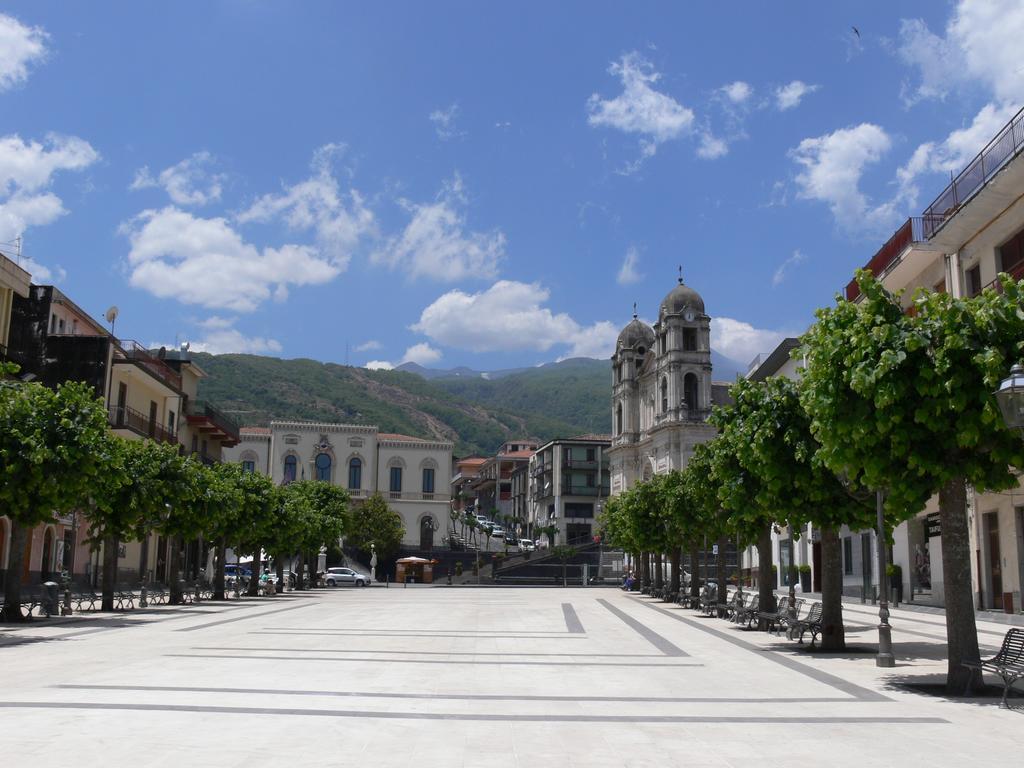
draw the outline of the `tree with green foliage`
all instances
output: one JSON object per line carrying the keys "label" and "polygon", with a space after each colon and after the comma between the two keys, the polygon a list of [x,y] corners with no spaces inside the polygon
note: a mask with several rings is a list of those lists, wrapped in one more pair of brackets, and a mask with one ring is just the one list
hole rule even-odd
{"label": "tree with green foliage", "polygon": [[154,454],[160,465],[154,471],[159,475],[164,492],[160,500],[166,509],[155,528],[170,540],[169,570],[171,575],[169,581],[169,604],[177,605],[183,603],[182,554],[185,542],[201,536],[206,526],[204,496],[208,491],[210,482],[206,467],[192,457],[182,457],[173,451]]}
{"label": "tree with green foliage", "polygon": [[404,525],[401,516],[390,507],[380,493],[375,493],[354,510],[352,517],[352,529],[347,538],[356,547],[366,551],[375,550],[379,558],[383,559],[397,552],[405,533]]}
{"label": "tree with green foliage", "polygon": [[719,542],[719,556],[724,557],[726,532],[732,529],[732,522],[723,507],[720,497],[721,481],[718,473],[720,469],[716,460],[716,449],[723,444],[713,440],[707,443],[697,445],[680,477],[681,482],[673,485],[674,492],[670,500],[673,524],[679,528],[689,546],[691,569],[690,595],[693,599],[700,595],[699,566],[698,558],[702,542],[707,536]]}
{"label": "tree with green foliage", "polygon": [[866,487],[884,490],[887,524],[891,526],[923,509],[928,499],[938,492],[948,648],[947,691],[958,694],[980,684],[980,674],[960,664],[979,656],[972,592],[967,506],[967,484],[981,490],[1000,491],[1018,483],[1013,467],[1024,467],[1024,442],[1004,424],[992,393],[1024,349],[1024,287],[1003,276],[1002,294],[990,289],[968,300],[923,290],[913,296],[914,313],[905,313],[899,299],[863,270],[856,278],[863,298],[857,304],[838,299],[836,306],[818,311],[816,323],[805,336],[802,351],[807,361],[802,398],[825,463],[835,472]]}
{"label": "tree with green foliage", "polygon": [[87,504],[97,476],[107,469],[107,411],[90,386],[80,383],[66,383],[52,390],[39,384],[3,379],[0,383],[0,507],[11,520],[11,538],[5,584],[5,601],[0,617],[3,621],[20,621],[21,583],[25,546],[29,532],[36,525]]}

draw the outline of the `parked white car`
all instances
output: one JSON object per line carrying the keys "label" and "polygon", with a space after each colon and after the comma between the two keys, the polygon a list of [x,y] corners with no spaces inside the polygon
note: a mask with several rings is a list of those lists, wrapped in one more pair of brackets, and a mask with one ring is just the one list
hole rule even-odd
{"label": "parked white car", "polygon": [[535,551],[536,547],[533,541],[526,539],[520,539],[518,543],[518,547],[520,552],[522,553]]}
{"label": "parked white car", "polygon": [[368,574],[364,574],[345,567],[329,567],[324,575],[323,580],[326,586],[333,587],[348,585],[352,585],[362,587],[368,586],[372,580]]}

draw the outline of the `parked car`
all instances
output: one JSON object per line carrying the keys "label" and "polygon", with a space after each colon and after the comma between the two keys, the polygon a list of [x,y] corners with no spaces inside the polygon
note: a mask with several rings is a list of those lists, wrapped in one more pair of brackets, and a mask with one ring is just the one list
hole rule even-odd
{"label": "parked car", "polygon": [[369,575],[358,572],[346,567],[329,567],[323,577],[323,581],[326,586],[333,587],[348,585],[352,585],[361,587],[368,586],[372,580]]}
{"label": "parked car", "polygon": [[536,547],[535,543],[528,539],[520,539],[518,542],[518,547],[520,552],[531,552],[535,551]]}
{"label": "parked car", "polygon": [[496,525],[491,528],[491,536],[495,538],[505,538],[505,532],[503,528]]}

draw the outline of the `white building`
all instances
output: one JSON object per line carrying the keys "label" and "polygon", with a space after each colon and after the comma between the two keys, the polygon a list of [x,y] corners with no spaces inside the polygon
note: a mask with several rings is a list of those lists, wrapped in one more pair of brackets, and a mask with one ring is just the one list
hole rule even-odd
{"label": "white building", "polygon": [[269,428],[246,428],[241,431],[241,441],[237,446],[224,450],[224,460],[240,462],[252,470],[266,473],[278,484],[304,479],[318,479],[345,488],[357,504],[378,491],[402,518],[405,529],[403,548],[429,550],[440,543],[441,531],[446,530],[451,499],[452,444],[396,434],[380,433],[376,426],[283,421],[272,421]]}
{"label": "white building", "polygon": [[728,384],[712,384],[710,321],[700,294],[683,283],[682,277],[661,303],[657,321],[652,328],[634,315],[633,320],[620,332],[612,359],[613,377],[613,436],[609,452],[611,496],[620,494],[640,480],[685,467],[696,446],[713,438],[717,430],[706,422],[713,405],[728,402]]}

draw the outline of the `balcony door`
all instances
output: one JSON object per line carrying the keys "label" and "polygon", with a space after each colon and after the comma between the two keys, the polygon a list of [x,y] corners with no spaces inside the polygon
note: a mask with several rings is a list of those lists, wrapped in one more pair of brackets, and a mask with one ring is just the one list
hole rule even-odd
{"label": "balcony door", "polygon": [[125,425],[126,416],[127,383],[121,382],[118,386],[117,406],[116,417],[116,426],[121,427]]}
{"label": "balcony door", "polygon": [[158,407],[156,402],[151,401],[150,405],[149,414],[148,434],[151,438],[156,436],[157,423]]}
{"label": "balcony door", "polygon": [[983,522],[984,534],[987,540],[988,548],[988,585],[990,592],[989,608],[998,608],[1002,606],[1003,583],[1001,569],[1001,557],[998,512],[984,513]]}

